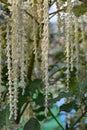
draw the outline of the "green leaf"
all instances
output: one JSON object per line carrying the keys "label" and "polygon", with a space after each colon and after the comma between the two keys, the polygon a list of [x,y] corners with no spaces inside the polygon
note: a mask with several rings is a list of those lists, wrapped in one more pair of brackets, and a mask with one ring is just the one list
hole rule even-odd
{"label": "green leaf", "polygon": [[0,128],[1,128],[5,125],[9,125],[10,121],[8,120],[9,116],[9,107],[5,105],[4,106],[3,104],[2,109],[0,112]]}
{"label": "green leaf", "polygon": [[60,107],[60,111],[64,111],[69,112],[73,109],[77,110],[78,108],[78,107],[75,101],[71,101],[71,102],[64,104]]}
{"label": "green leaf", "polygon": [[37,115],[37,119],[40,121],[43,121],[45,119],[45,115],[41,114],[43,115]]}
{"label": "green leaf", "polygon": [[36,118],[32,118],[25,124],[24,129],[25,130],[41,130],[40,124],[39,123],[37,119]]}
{"label": "green leaf", "polygon": [[74,12],[75,16],[79,17],[80,16],[87,12],[87,4],[80,4],[82,5],[77,5],[73,7],[72,11]]}
{"label": "green leaf", "polygon": [[18,101],[19,101],[18,104],[18,109],[20,110],[22,107],[29,99],[30,94],[29,87],[27,87],[26,86],[24,95],[22,95],[22,90],[23,89],[19,88]]}
{"label": "green leaf", "polygon": [[45,96],[41,93],[39,93],[37,98],[35,99],[35,103],[38,105],[43,106],[44,104]]}
{"label": "green leaf", "polygon": [[34,91],[39,87],[41,86],[42,82],[42,80],[40,79],[35,79],[34,81],[30,81],[29,84],[29,89],[30,91]]}
{"label": "green leaf", "polygon": [[6,0],[1,0],[2,3],[6,3],[8,1]]}

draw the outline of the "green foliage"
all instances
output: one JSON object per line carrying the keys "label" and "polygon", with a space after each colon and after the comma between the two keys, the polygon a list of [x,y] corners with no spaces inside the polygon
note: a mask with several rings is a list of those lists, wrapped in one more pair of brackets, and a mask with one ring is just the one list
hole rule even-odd
{"label": "green foliage", "polygon": [[71,101],[71,102],[64,104],[60,107],[60,111],[70,112],[72,109],[78,110],[78,104],[77,106],[76,101]]}
{"label": "green foliage", "polygon": [[2,107],[1,111],[0,112],[0,128],[2,128],[4,126],[8,126],[10,123],[9,119],[8,121],[9,115],[9,108],[5,103]]}
{"label": "green foliage", "polygon": [[73,9],[72,9],[76,17],[77,16],[78,17],[86,13],[87,11],[87,4],[83,3],[85,4],[78,5],[73,7]]}
{"label": "green foliage", "polygon": [[44,106],[45,95],[44,97],[43,93],[40,92],[35,100],[35,102],[37,105]]}
{"label": "green foliage", "polygon": [[30,81],[29,83],[29,87],[28,85],[30,91],[32,92],[36,90],[37,89],[39,89],[42,84],[42,80],[40,79],[35,79],[34,81]]}

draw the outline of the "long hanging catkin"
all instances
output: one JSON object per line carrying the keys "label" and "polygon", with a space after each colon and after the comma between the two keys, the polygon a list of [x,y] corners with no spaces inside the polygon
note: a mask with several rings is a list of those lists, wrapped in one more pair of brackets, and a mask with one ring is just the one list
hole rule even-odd
{"label": "long hanging catkin", "polygon": [[24,77],[25,71],[25,64],[24,66],[25,58],[25,53],[24,55],[25,51],[25,43],[24,45],[25,41],[25,34],[24,21],[24,15],[25,15],[23,7],[23,1],[22,3],[22,12],[21,10],[22,16],[21,22],[22,21],[21,27],[22,25],[22,29],[21,42],[21,83],[23,91],[22,93],[24,96],[25,88],[25,75]]}
{"label": "long hanging catkin", "polygon": [[14,105],[14,117],[16,120],[17,116],[17,111],[18,107],[17,109],[18,97],[18,72],[17,74],[18,68],[18,24],[19,26],[18,21],[18,16],[19,18],[18,13],[18,1],[13,1],[12,6],[12,35],[11,33],[12,37],[11,35],[12,47],[12,66],[13,76],[12,74],[13,78],[13,82],[14,90],[14,96],[13,94],[14,98],[14,101],[13,99]]}
{"label": "long hanging catkin", "polygon": [[44,0],[43,5],[43,24],[44,22],[43,31],[43,37],[41,45],[42,53],[42,63],[43,65],[42,66],[44,78],[43,76],[44,79],[45,85],[45,115],[47,115],[48,100],[48,85],[49,87],[48,78],[48,51],[49,37],[49,17],[48,12],[49,8],[48,4],[48,0]]}
{"label": "long hanging catkin", "polygon": [[34,15],[33,22],[33,42],[34,40],[33,44],[34,48],[35,60],[35,69],[36,77],[38,77],[38,65],[39,67],[38,62],[38,53],[37,40],[37,30],[38,26],[35,20],[36,17],[37,19],[37,6],[35,2],[33,2],[32,6],[33,4],[33,17]]}
{"label": "long hanging catkin", "polygon": [[70,83],[69,79],[70,81],[70,25],[71,27],[70,23],[70,19],[71,5],[71,0],[67,0],[67,10],[66,23],[66,62],[67,72],[66,70],[67,76],[66,82],[67,84],[67,91],[69,87],[69,81]]}
{"label": "long hanging catkin", "polygon": [[10,114],[9,118],[10,120],[13,115],[13,90],[12,83],[12,79],[11,75],[12,77],[12,72],[11,59],[11,43],[10,34],[10,30],[9,19],[7,22],[7,36],[6,37],[7,41],[6,45],[7,45],[6,49],[7,55],[7,62],[8,76],[8,81],[9,89],[8,87],[9,93],[9,100],[10,110]]}
{"label": "long hanging catkin", "polygon": [[74,20],[75,24],[75,43],[76,55],[76,70],[77,68],[76,75],[77,80],[78,82],[79,70],[79,50],[78,37],[78,19],[75,15],[74,19],[75,21]]}
{"label": "long hanging catkin", "polygon": [[71,29],[70,34],[70,42],[71,42],[70,47],[71,51],[70,49],[71,52],[70,57],[70,63],[71,69],[70,67],[71,71],[73,71],[74,63],[74,34],[73,23],[73,19],[71,15],[71,22],[70,31]]}
{"label": "long hanging catkin", "polygon": [[[85,35],[84,24],[84,18],[85,17],[81,16],[81,26],[82,38],[82,43],[84,47],[86,47],[85,44],[85,37],[84,33]],[[84,48],[84,53],[86,53],[86,50]]]}
{"label": "long hanging catkin", "polygon": [[1,54],[2,50],[2,29],[0,27],[0,103],[1,101],[1,97],[2,93],[1,95],[2,89],[2,62],[1,64],[2,60],[2,52]]}
{"label": "long hanging catkin", "polygon": [[[86,65],[87,67],[87,54],[86,43],[85,34],[84,21],[84,16],[81,16],[81,27],[82,39],[82,43],[84,47],[83,49],[84,55]],[[87,69],[86,72],[87,74]]]}

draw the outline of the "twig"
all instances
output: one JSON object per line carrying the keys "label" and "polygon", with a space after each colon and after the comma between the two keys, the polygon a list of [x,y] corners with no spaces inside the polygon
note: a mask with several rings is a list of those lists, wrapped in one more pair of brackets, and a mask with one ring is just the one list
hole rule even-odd
{"label": "twig", "polygon": [[56,118],[52,112],[51,111],[49,107],[48,109],[51,115],[55,120],[57,123],[62,129],[63,130],[65,130],[58,120]]}
{"label": "twig", "polygon": [[35,17],[25,10],[26,14],[28,14],[32,19],[36,19],[35,20],[38,25],[39,23]]}
{"label": "twig", "polygon": [[53,18],[56,14],[53,14],[49,19]]}
{"label": "twig", "polygon": [[56,14],[62,11],[66,11],[66,6],[65,8],[58,10],[49,14],[50,15],[51,15],[49,19],[53,18]]}
{"label": "twig", "polygon": [[61,9],[51,13],[48,15],[53,15],[58,13],[62,11],[66,11],[66,7],[65,7]]}

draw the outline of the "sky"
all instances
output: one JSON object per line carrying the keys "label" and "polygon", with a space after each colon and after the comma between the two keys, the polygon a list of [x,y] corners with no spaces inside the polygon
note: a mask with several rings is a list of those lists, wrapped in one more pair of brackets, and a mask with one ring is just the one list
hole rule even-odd
{"label": "sky", "polygon": [[[56,23],[57,21],[57,15],[56,15],[50,19],[51,24],[52,23]],[[55,11],[56,11],[56,5],[54,3],[53,6],[50,8],[49,13],[51,13]]]}

